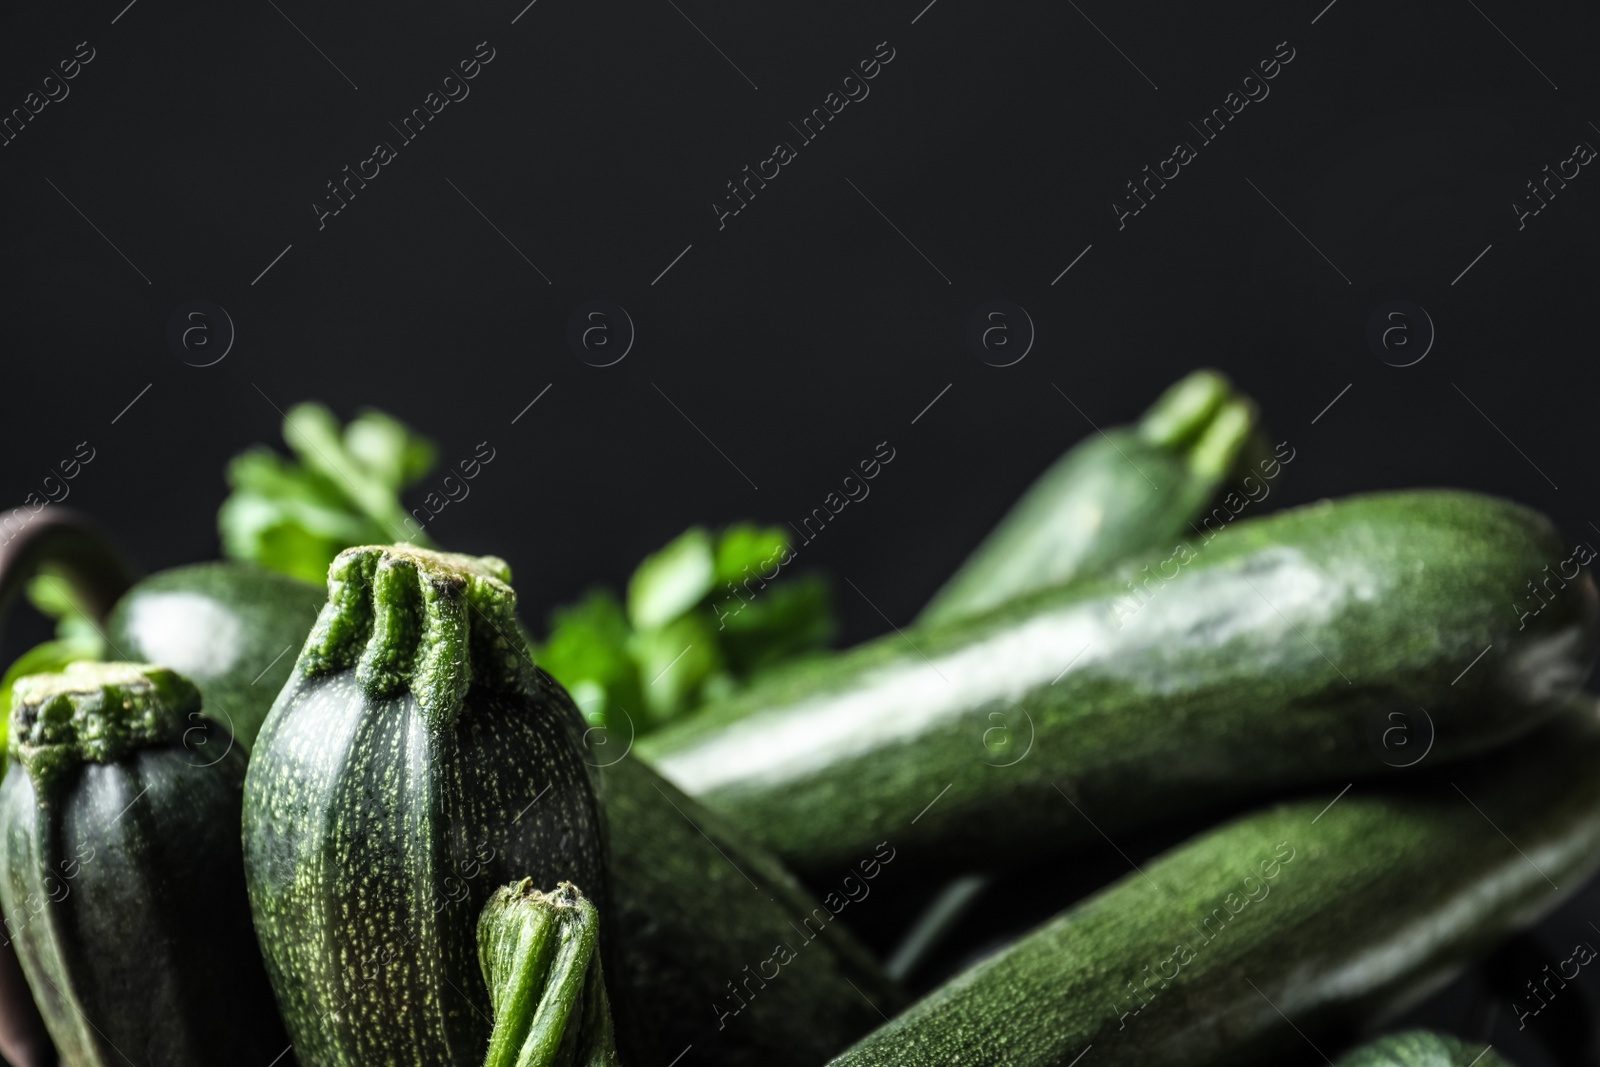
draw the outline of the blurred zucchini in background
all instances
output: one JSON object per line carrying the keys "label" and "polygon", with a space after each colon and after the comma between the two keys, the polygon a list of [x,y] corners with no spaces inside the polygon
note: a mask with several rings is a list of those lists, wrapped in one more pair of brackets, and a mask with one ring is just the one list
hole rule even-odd
{"label": "blurred zucchini in background", "polygon": [[1200,369],[1171,386],[1134,425],[1091,434],[1056,460],[1028,489],[917,616],[918,625],[930,625],[981,612],[1019,596],[1099,570],[1116,561],[1190,536],[1198,519],[1230,481],[1250,477],[1265,483],[1277,475],[1282,457],[1270,458],[1260,433],[1255,405],[1216,371]]}
{"label": "blurred zucchini in background", "polygon": [[0,789],[0,898],[31,989],[62,1059],[70,1067],[109,1067],[126,1062],[123,1049],[167,1067],[230,1065],[269,1067],[289,1047],[251,927],[238,832],[245,764],[243,749],[220,743],[203,751],[185,746],[185,735],[199,719],[200,695],[185,679],[163,668],[123,663],[81,663],[57,674],[27,676],[17,683],[12,718],[12,764]]}
{"label": "blurred zucchini in background", "polygon": [[[968,869],[1066,848],[1110,832],[1311,783],[1392,771],[1372,741],[1397,715],[1410,717],[1433,764],[1481,750],[1532,728],[1582,683],[1596,652],[1597,594],[1587,571],[1549,588],[1549,604],[1520,618],[1509,605],[1568,552],[1549,521],[1524,507],[1480,495],[1439,490],[1378,494],[1322,503],[1228,526],[1204,540],[947,625],[887,636],[824,663],[802,666],[640,741],[639,752],[686,792],[733,818],[802,873],[844,865],[886,838],[914,864]],[[1423,739],[1422,708],[1434,736]]]}
{"label": "blurred zucchini in background", "polygon": [[300,647],[326,599],[326,589],[252,564],[212,562],[176,567],[141,579],[118,601],[105,625],[106,639],[119,656],[165,665],[187,677],[201,692],[206,716],[227,726],[247,751],[253,744],[273,699],[288,680]]}
{"label": "blurred zucchini in background", "polygon": [[1513,1067],[1510,1063],[1491,1049],[1477,1047],[1454,1037],[1426,1030],[1410,1030],[1378,1038],[1340,1057],[1335,1067]]}
{"label": "blurred zucchini in background", "polygon": [[1515,745],[1471,763],[1382,788],[1358,786],[1331,804],[1327,795],[1280,805],[1233,820],[1166,853],[937,989],[831,1062],[837,1067],[1067,1067],[1092,1046],[1098,1061],[1155,1067],[1240,1067],[1316,1057],[1306,1043],[1326,1042],[1398,1014],[1430,993],[1509,934],[1532,925],[1575,891],[1600,867],[1600,721],[1593,698],[1585,697],[1567,714]]}

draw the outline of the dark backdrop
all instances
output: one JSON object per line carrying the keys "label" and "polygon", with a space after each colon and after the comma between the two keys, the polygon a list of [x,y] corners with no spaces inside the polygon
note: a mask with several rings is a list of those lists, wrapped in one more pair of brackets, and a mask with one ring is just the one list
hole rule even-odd
{"label": "dark backdrop", "polygon": [[[497,458],[430,531],[452,548],[501,554],[513,564],[530,622],[595,581],[621,582],[639,557],[694,522],[799,520],[883,441],[897,458],[802,557],[838,573],[847,641],[905,622],[1043,465],[1092,427],[1130,419],[1166,384],[1197,364],[1219,366],[1261,402],[1271,427],[1298,451],[1277,503],[1385,487],[1455,484],[1510,496],[1552,513],[1575,538],[1595,533],[1588,431],[1596,370],[1589,295],[1597,278],[1597,168],[1568,162],[1580,141],[1600,145],[1594,52],[1600,12],[1568,0],[1525,7],[1489,0],[1398,7],[1369,0],[1201,5],[898,0],[757,7],[710,0],[349,5],[115,0],[11,6],[0,34],[0,112],[47,103],[0,146],[6,339],[0,501],[17,502],[86,440],[96,457],[71,485],[70,503],[102,518],[148,569],[213,556],[223,461],[250,442],[279,440],[280,410],[319,397],[346,417],[371,404],[430,433],[448,464],[489,442]],[[1127,187],[1182,141],[1197,153],[1136,215]],[[973,351],[968,317],[993,299],[1011,301],[1007,350]],[[762,165],[781,140],[796,153],[736,216],[725,184]],[[610,349],[568,343],[574,309],[607,300]],[[1246,89],[1255,96],[1209,144],[1192,125]],[[809,143],[794,126],[846,88],[857,96]],[[1393,301],[1409,302],[1388,347],[1368,343],[1370,316]],[[397,127],[431,92],[456,94],[409,142]],[[1526,185],[1548,167],[1578,171],[1539,211]],[[335,216],[328,187],[347,167],[373,176]],[[206,315],[187,347],[171,343],[169,323],[194,300]],[[874,54],[894,57],[863,83],[843,79]],[[474,54],[490,58],[469,82],[442,80]],[[1243,80],[1273,56],[1292,56],[1268,82]],[[7,655],[38,632],[21,625],[7,634]],[[380,141],[394,149],[387,164],[364,164]]]}

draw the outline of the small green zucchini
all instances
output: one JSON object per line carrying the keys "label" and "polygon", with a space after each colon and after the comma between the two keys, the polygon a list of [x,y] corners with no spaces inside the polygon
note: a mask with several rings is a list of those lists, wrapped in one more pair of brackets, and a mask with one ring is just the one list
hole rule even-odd
{"label": "small green zucchini", "polygon": [[1214,371],[1201,369],[1170,387],[1135,425],[1095,433],[1067,451],[1036,480],[927,605],[917,619],[919,625],[937,624],[992,608],[1018,596],[1095,571],[1125,557],[1167,545],[1190,535],[1191,526],[1212,503],[1227,480],[1249,478],[1264,485],[1278,475],[1284,455],[1263,459],[1255,404],[1235,392],[1226,378]]}
{"label": "small green zucchini", "polygon": [[1452,1036],[1425,1030],[1412,1030],[1384,1036],[1360,1047],[1339,1058],[1335,1067],[1475,1067],[1513,1067],[1510,1063],[1490,1048],[1479,1048]]}
{"label": "small green zucchini", "polygon": [[126,1054],[163,1067],[267,1066],[283,1058],[290,1045],[275,1007],[251,926],[238,833],[245,759],[241,750],[220,744],[213,753],[184,744],[200,717],[200,695],[185,679],[163,668],[123,663],[78,663],[59,674],[26,676],[16,684],[12,714],[11,765],[0,788],[0,898],[25,974],[62,1061],[70,1067],[108,1067],[127,1063]]}
{"label": "small green zucchini", "polygon": [[1133,872],[940,987],[831,1062],[840,1067],[1065,1067],[1077,1061],[1164,1067],[1246,1067],[1300,1057],[1316,1061],[1318,1045],[1403,1012],[1514,931],[1528,927],[1581,887],[1600,864],[1600,719],[1592,697],[1517,745],[1467,764],[1380,789],[1357,785],[1346,795],[1290,802],[1244,816],[1193,839]]}
{"label": "small green zucchini", "polygon": [[[1391,751],[1374,744],[1399,723],[1434,764],[1484,749],[1531,729],[1583,682],[1597,648],[1596,584],[1579,568],[1562,580],[1548,570],[1568,553],[1544,517],[1509,502],[1455,491],[1417,491],[1347,498],[1233,523],[1212,538],[1181,544],[1161,558],[1039,593],[947,626],[890,635],[824,662],[798,667],[640,741],[639,752],[686,792],[734,819],[801,873],[840,867],[889,838],[910,864],[971,868],[1010,862],[1188,811],[1218,808],[1303,784],[1391,772]],[[1545,580],[1548,602],[1536,615],[1511,608],[1536,580]]]}
{"label": "small green zucchini", "polygon": [[106,624],[107,643],[123,658],[162,664],[184,675],[200,690],[207,716],[225,725],[248,752],[276,693],[288,682],[298,649],[326,600],[325,589],[252,564],[212,562],[181,566],[143,578],[118,600]]}
{"label": "small green zucchini", "polygon": [[493,1008],[493,1030],[483,1067],[618,1067],[612,1021],[598,950],[598,911],[576,886],[564,882],[549,894],[538,891],[530,878],[497,890],[483,909],[478,924],[479,960]]}
{"label": "small green zucchini", "polygon": [[245,790],[243,841],[251,908],[269,974],[302,1067],[359,1067],[387,1063],[434,1067],[478,1067],[489,1041],[488,994],[477,958],[477,918],[496,887],[523,877],[552,886],[568,879],[582,885],[603,915],[607,906],[600,817],[582,742],[582,719],[562,689],[531,666],[515,616],[509,570],[502,561],[393,546],[346,549],[329,569],[329,598],[251,752]]}

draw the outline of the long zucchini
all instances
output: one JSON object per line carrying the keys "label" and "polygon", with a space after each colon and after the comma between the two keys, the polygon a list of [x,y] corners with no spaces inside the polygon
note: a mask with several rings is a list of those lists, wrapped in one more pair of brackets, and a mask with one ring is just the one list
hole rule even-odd
{"label": "long zucchini", "polygon": [[489,1038],[488,995],[475,950],[478,915],[496,887],[524,877],[550,887],[568,879],[582,886],[604,916],[607,906],[600,816],[581,739],[581,717],[559,686],[532,668],[518,633],[508,569],[502,561],[391,546],[345,550],[329,570],[329,598],[251,753],[245,789],[243,841],[251,908],[273,986],[302,1067],[357,1067],[387,1063],[434,1067],[479,1067]]}
{"label": "long zucchini", "polygon": [[1159,1067],[1244,1067],[1302,1057],[1315,1061],[1320,1044],[1405,1010],[1513,931],[1531,925],[1579,888],[1600,864],[1600,721],[1592,701],[1506,750],[1416,781],[1287,803],[1237,819],[1172,850],[940,987],[832,1062],[839,1067],[1066,1067],[1077,1060]]}
{"label": "long zucchini", "polygon": [[[681,788],[743,825],[800,871],[842,866],[887,838],[913,863],[975,866],[1010,861],[1186,811],[1217,807],[1288,786],[1391,771],[1378,741],[1399,724],[1433,764],[1482,749],[1530,729],[1581,683],[1596,653],[1596,586],[1586,571],[1552,576],[1568,553],[1547,519],[1509,502],[1448,490],[1359,496],[1237,522],[1208,540],[1182,544],[1163,558],[1053,590],[944,627],[891,635],[809,669],[797,669],[641,741],[640,752]],[[1533,615],[1506,606],[1545,576],[1548,604]]]}
{"label": "long zucchini", "polygon": [[1257,459],[1257,415],[1252,401],[1235,393],[1226,378],[1214,371],[1196,371],[1168,389],[1135,425],[1093,434],[1063,454],[1031,486],[930,601],[916,620],[920,625],[935,624],[986,610],[1013,598],[1100,569],[1117,560],[1185,538],[1229,477],[1250,480],[1243,488],[1265,500],[1285,456]]}
{"label": "long zucchini", "polygon": [[270,1067],[289,1047],[252,931],[238,831],[245,763],[242,750],[219,743],[213,752],[186,743],[200,716],[200,694],[184,678],[162,668],[122,663],[80,663],[59,674],[26,676],[15,687],[11,742],[14,759],[0,789],[0,900],[4,900],[7,940],[14,940],[29,983],[62,1060],[71,1067],[126,1065],[128,1056],[168,1067]]}

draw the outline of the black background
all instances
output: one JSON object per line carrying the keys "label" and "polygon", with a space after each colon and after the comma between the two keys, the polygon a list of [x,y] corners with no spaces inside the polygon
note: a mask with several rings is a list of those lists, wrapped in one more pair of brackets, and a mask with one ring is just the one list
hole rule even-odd
{"label": "black background", "polygon": [[[1495,0],[1400,6],[1357,0],[1211,5],[973,3],[962,0],[752,6],[705,0],[346,5],[117,1],[11,6],[0,34],[0,109],[12,109],[85,39],[96,56],[0,155],[6,336],[0,501],[19,502],[84,440],[96,450],[68,502],[102,519],[148,570],[214,556],[224,460],[251,442],[279,442],[280,409],[316,397],[345,417],[373,405],[427,432],[449,465],[489,441],[497,458],[429,530],[446,546],[508,558],[530,623],[597,581],[620,585],[640,557],[693,523],[798,520],[884,440],[896,460],[800,557],[837,574],[846,642],[905,623],[1036,473],[1094,425],[1129,421],[1169,382],[1199,364],[1219,367],[1260,402],[1275,437],[1297,449],[1274,505],[1385,487],[1452,484],[1509,496],[1553,514],[1573,539],[1599,535],[1589,431],[1596,374],[1590,296],[1597,277],[1597,176],[1589,166],[1519,231],[1512,203],[1581,141],[1600,144],[1594,56],[1600,13],[1570,1],[1520,7]],[[1283,41],[1295,59],[1122,230],[1111,205],[1146,164],[1153,166]],[[851,71],[886,41],[894,61],[724,229],[711,207]],[[582,362],[565,341],[572,309],[595,298],[625,306],[638,336],[625,360],[603,369]],[[1025,307],[1038,335],[1025,360],[988,366],[966,344],[968,314],[996,297]],[[1396,368],[1365,341],[1369,313],[1395,299],[1425,307],[1438,337],[1421,363]],[[196,298],[224,307],[238,334],[225,360],[199,369],[167,346],[169,316]],[[391,129],[484,41],[494,60],[408,145]],[[320,229],[312,203],[384,140],[398,157]],[[7,633],[6,657],[43,632],[21,621]]]}

